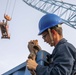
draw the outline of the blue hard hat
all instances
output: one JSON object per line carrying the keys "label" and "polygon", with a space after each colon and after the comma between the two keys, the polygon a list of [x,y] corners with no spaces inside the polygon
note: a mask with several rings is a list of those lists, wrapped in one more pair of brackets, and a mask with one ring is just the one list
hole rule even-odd
{"label": "blue hard hat", "polygon": [[43,32],[49,28],[51,28],[59,24],[62,24],[63,22],[63,20],[58,16],[54,14],[47,14],[45,15],[40,19],[39,24],[39,34],[38,35],[42,34]]}

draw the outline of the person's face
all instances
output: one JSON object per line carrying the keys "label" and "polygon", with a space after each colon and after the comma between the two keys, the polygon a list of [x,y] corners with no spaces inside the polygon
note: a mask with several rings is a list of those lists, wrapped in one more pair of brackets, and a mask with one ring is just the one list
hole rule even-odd
{"label": "person's face", "polygon": [[42,38],[45,40],[43,41],[47,43],[51,46],[53,46],[53,44],[50,37],[48,32],[47,31],[42,33]]}

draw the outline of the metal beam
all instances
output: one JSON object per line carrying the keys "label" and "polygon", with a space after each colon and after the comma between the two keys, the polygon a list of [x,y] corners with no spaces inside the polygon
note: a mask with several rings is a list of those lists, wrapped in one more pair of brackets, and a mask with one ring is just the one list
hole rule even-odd
{"label": "metal beam", "polygon": [[23,0],[25,3],[34,8],[37,9],[37,10],[42,12],[46,14],[47,13],[52,13],[56,14],[62,18],[65,24],[75,29],[76,29],[76,5],[75,5],[68,3],[60,1],[54,0]]}

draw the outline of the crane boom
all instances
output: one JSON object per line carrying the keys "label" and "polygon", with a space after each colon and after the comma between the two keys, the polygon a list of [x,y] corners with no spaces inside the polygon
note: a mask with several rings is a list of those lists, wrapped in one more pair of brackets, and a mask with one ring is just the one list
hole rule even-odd
{"label": "crane boom", "polygon": [[76,29],[76,5],[75,5],[61,1],[53,0],[23,0],[25,3],[34,8],[44,13],[52,13],[56,14],[62,18],[65,24],[75,29]]}

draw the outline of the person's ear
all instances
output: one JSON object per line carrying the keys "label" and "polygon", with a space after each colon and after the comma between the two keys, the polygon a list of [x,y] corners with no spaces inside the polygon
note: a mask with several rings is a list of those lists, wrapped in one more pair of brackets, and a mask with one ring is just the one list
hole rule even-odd
{"label": "person's ear", "polygon": [[56,34],[56,31],[53,29],[51,30],[52,34]]}

